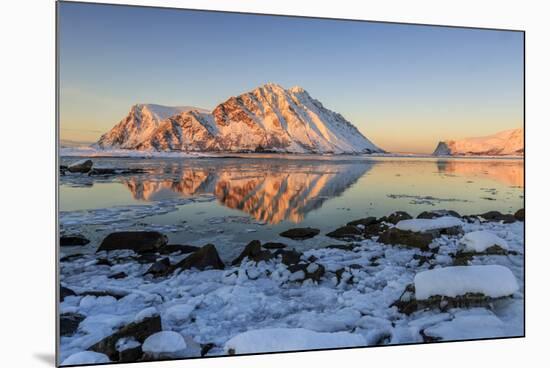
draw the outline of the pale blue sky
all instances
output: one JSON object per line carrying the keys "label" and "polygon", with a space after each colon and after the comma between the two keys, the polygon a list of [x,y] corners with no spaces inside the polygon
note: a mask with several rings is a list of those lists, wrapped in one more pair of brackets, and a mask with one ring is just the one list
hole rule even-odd
{"label": "pale blue sky", "polygon": [[431,152],[439,140],[484,135],[521,126],[523,117],[523,33],[518,32],[328,20],[101,5],[61,2],[59,20],[61,139],[93,141],[119,121],[133,104],[146,102],[170,105],[191,105],[210,109],[230,97],[252,89],[265,82],[274,82],[286,87],[300,85],[327,107],[342,114],[376,144],[389,151]]}

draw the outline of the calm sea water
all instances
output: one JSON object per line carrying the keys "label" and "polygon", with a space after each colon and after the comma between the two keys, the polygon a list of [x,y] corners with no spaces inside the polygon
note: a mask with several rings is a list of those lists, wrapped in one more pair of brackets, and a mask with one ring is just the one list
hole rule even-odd
{"label": "calm sea water", "polygon": [[[63,213],[133,205],[147,205],[178,198],[207,199],[178,206],[176,211],[139,219],[140,225],[178,225],[168,235],[171,242],[198,245],[212,242],[225,253],[231,255],[236,253],[235,244],[242,244],[253,239],[282,241],[277,234],[291,227],[311,226],[328,232],[349,221],[367,216],[382,216],[397,210],[404,210],[414,216],[425,210],[451,209],[463,214],[473,214],[496,210],[507,213],[523,207],[524,160],[508,159],[468,159],[329,157],[295,157],[265,156],[261,158],[134,159],[130,158],[93,158],[95,167],[142,168],[148,170],[147,174],[120,176],[106,178],[74,177],[61,177],[59,191],[60,209]],[[320,237],[310,241],[293,244],[299,247],[312,247],[335,242],[328,238]],[[70,158],[61,158],[62,165],[75,160]],[[93,230],[101,235],[108,230],[103,228]],[[125,223],[126,227],[138,224],[136,219],[135,224]]]}

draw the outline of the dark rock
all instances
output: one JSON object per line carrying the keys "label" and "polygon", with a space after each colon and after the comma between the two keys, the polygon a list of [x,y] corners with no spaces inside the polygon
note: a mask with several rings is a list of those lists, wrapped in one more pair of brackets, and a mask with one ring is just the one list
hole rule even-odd
{"label": "dark rock", "polygon": [[406,286],[404,291],[399,298],[399,299],[392,303],[389,308],[396,307],[400,313],[404,314],[409,315],[413,313],[419,309],[417,302],[414,295],[415,293],[415,289],[413,283]]}
{"label": "dark rock", "polygon": [[60,262],[69,262],[73,260],[78,258],[83,257],[83,254],[79,253],[78,254],[74,254],[65,256],[61,258],[60,257]]}
{"label": "dark rock", "polygon": [[514,216],[516,220],[520,221],[524,221],[525,219],[525,210],[522,208],[515,212]]}
{"label": "dark rock", "polygon": [[66,287],[62,286],[61,285],[59,294],[60,298],[60,302],[64,302],[62,301],[66,298],[64,297],[73,296],[77,294],[72,290]]}
{"label": "dark rock", "polygon": [[189,245],[171,244],[167,244],[159,249],[159,253],[164,255],[169,254],[176,253],[185,254],[194,252],[200,248],[198,247]]}
{"label": "dark rock", "polygon": [[166,245],[168,240],[166,236],[158,232],[152,231],[137,231],[135,232],[127,231],[115,232],[108,235],[102,242],[97,251],[97,252],[105,250],[105,251],[125,249],[129,249],[139,253],[155,251]]}
{"label": "dark rock", "polygon": [[208,343],[206,344],[201,344],[201,357],[207,356],[205,355],[216,345],[212,343]]}
{"label": "dark rock", "polygon": [[60,336],[70,336],[74,334],[78,328],[81,321],[85,319],[84,315],[77,313],[64,313],[60,315],[60,322],[59,326],[60,330]]}
{"label": "dark rock", "polygon": [[474,256],[501,255],[516,255],[517,253],[513,251],[509,251],[497,245],[492,245],[494,246],[488,247],[485,251],[481,252],[460,251],[455,254],[453,258],[453,265],[458,266],[464,266],[468,265],[471,260],[472,260]]}
{"label": "dark rock", "polygon": [[382,232],[386,231],[390,227],[384,223],[375,223],[377,224],[372,224],[365,227],[363,231],[365,237],[370,238],[375,236],[379,236]]}
{"label": "dark rock", "polygon": [[407,213],[403,211],[397,211],[387,216],[385,216],[379,219],[380,222],[388,222],[393,224],[397,224],[400,221],[405,220],[412,219],[412,216]]}
{"label": "dark rock", "polygon": [[116,361],[119,359],[119,355],[116,349],[116,344],[118,340],[124,337],[132,337],[136,340],[141,343],[149,336],[162,330],[161,321],[160,316],[156,315],[156,316],[145,318],[141,321],[137,322],[133,322],[121,328],[121,329],[88,348],[90,350],[100,353],[106,354],[111,360]]}
{"label": "dark rock", "polygon": [[105,265],[110,267],[114,264],[111,261],[106,258],[100,258],[96,260],[96,265]]}
{"label": "dark rock", "polygon": [[476,216],[481,217],[487,221],[494,222],[498,222],[502,221],[504,223],[512,223],[516,221],[516,219],[514,215],[508,214],[503,214],[498,211],[490,211]]}
{"label": "dark rock", "polygon": [[495,300],[504,298],[492,298],[480,293],[468,293],[455,297],[449,297],[437,295],[424,300],[417,300],[414,295],[415,291],[413,284],[407,286],[400,298],[395,302],[390,305],[390,307],[396,306],[400,313],[403,313],[409,315],[419,310],[430,309],[438,309],[443,312],[451,309],[458,308],[488,307]]}
{"label": "dark rock", "polygon": [[352,221],[347,223],[348,226],[356,226],[361,225],[365,227],[374,224],[376,224],[378,221],[376,217],[366,217],[368,218],[364,218]]}
{"label": "dark rock", "polygon": [[165,274],[168,270],[170,266],[170,262],[169,258],[164,258],[158,261],[157,261],[151,265],[149,269],[145,272],[145,275],[150,274],[154,276],[159,276]]}
{"label": "dark rock", "polygon": [[362,237],[363,233],[364,232],[354,226],[346,225],[326,234],[326,236],[334,238],[343,239],[354,239]]}
{"label": "dark rock", "polygon": [[159,257],[157,254],[151,253],[144,253],[135,258],[138,263],[141,264],[145,264],[152,263],[156,262]]}
{"label": "dark rock", "polygon": [[128,275],[124,272],[121,272],[108,276],[109,279],[119,279],[126,278]]}
{"label": "dark rock", "polygon": [[280,236],[289,238],[297,240],[301,240],[311,238],[319,234],[321,230],[308,227],[309,228],[298,228],[290,229],[279,234]]}
{"label": "dark rock", "polygon": [[325,248],[332,249],[336,249],[348,251],[354,251],[352,250],[356,247],[355,246],[354,244],[333,244],[335,245],[330,245]]}
{"label": "dark rock", "polygon": [[237,258],[232,261],[231,265],[237,265],[241,263],[244,258],[248,258],[248,259],[256,262],[265,261],[269,260],[269,259],[273,258],[273,254],[270,252],[261,248],[261,243],[257,240],[253,240],[248,244]]}
{"label": "dark rock", "polygon": [[461,226],[454,226],[452,227],[444,228],[429,230],[424,232],[424,233],[428,233],[433,235],[434,239],[436,237],[440,237],[441,235],[454,236],[464,234],[464,232]]}
{"label": "dark rock", "polygon": [[317,268],[312,272],[308,272],[308,267],[314,263],[306,264],[303,263],[299,264],[295,264],[288,267],[289,272],[293,273],[303,271],[304,275],[304,279],[296,281],[303,281],[307,279],[310,279],[314,281],[319,282],[325,272],[325,267],[319,264],[315,264]]}
{"label": "dark rock", "polygon": [[381,234],[377,241],[385,244],[400,245],[408,247],[417,248],[425,251],[429,250],[429,246],[434,238],[433,234],[429,233],[422,233],[414,232],[406,230],[402,230],[395,228],[390,228]]}
{"label": "dark rock", "polygon": [[460,213],[459,215],[456,211],[450,210],[436,210],[432,211],[425,211],[421,213],[416,217],[419,219],[432,219],[446,216],[450,216],[458,218],[461,218]]}
{"label": "dark rock", "polygon": [[112,292],[100,290],[87,290],[89,291],[85,291],[78,294],[80,296],[85,296],[90,295],[88,296],[102,297],[109,296],[113,297],[118,300],[122,298],[127,295],[127,293],[121,292]]}
{"label": "dark rock", "polygon": [[82,246],[87,244],[91,242],[88,239],[83,236],[79,234],[74,234],[76,235],[65,235],[60,237],[60,245],[61,247],[70,246]]}
{"label": "dark rock", "polygon": [[276,249],[283,249],[287,247],[287,245],[283,243],[275,242],[268,242],[266,243],[261,246],[265,249],[269,249],[271,250]]}
{"label": "dark rock", "polygon": [[196,268],[200,270],[204,270],[208,268],[219,269],[224,269],[224,265],[220,258],[216,249],[213,244],[207,244],[190,255],[178,263],[171,267],[171,270],[180,269],[184,270],[194,268]]}
{"label": "dark rock", "polygon": [[89,160],[81,160],[68,165],[67,170],[72,173],[86,173],[90,171],[92,169],[93,163],[92,161],[88,159]]}
{"label": "dark rock", "polygon": [[118,362],[123,363],[128,362],[128,363],[132,362],[136,362],[140,360],[143,354],[141,345],[135,347],[126,349],[125,350],[119,351],[119,357]]}
{"label": "dark rock", "polygon": [[279,254],[282,258],[281,262],[286,265],[288,266],[299,263],[301,259],[302,253],[298,252],[293,249],[291,250],[277,250],[274,254],[275,256],[279,256]]}

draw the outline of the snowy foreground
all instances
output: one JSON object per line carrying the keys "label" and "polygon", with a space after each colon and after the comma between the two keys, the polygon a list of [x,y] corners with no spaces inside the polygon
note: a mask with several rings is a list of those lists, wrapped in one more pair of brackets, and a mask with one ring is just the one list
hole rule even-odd
{"label": "snowy foreground", "polygon": [[[131,250],[117,250],[65,257],[61,249],[60,278],[62,286],[71,290],[60,304],[60,315],[77,320],[73,330],[61,337],[60,362],[65,365],[110,362],[115,358],[125,361],[363,346],[514,336],[523,336],[523,274],[524,228],[521,220],[510,223],[445,216],[437,219],[411,219],[382,225],[413,236],[437,233],[427,247],[388,243],[377,237],[354,236],[346,241],[334,241],[341,246],[304,251],[293,265],[271,250],[262,250],[259,262],[247,258],[237,261],[223,259],[225,269],[181,269],[156,275],[147,274],[152,262],[143,261]],[[158,258],[168,257],[171,266],[190,255],[173,253]],[[113,335],[111,344],[116,354],[109,353],[104,339]]]}

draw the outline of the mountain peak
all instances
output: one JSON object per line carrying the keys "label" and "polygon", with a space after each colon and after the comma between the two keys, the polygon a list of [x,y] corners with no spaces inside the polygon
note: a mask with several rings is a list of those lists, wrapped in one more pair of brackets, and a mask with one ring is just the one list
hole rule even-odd
{"label": "mountain peak", "polygon": [[100,139],[97,146],[146,150],[221,151],[227,152],[244,151],[266,151],[300,153],[364,153],[383,152],[365,137],[348,121],[342,115],[327,109],[318,101],[312,98],[302,87],[296,86],[287,90],[278,84],[269,82],[251,91],[231,97],[214,108],[211,112],[186,110],[180,111],[165,106],[150,104],[138,104],[127,117]]}

